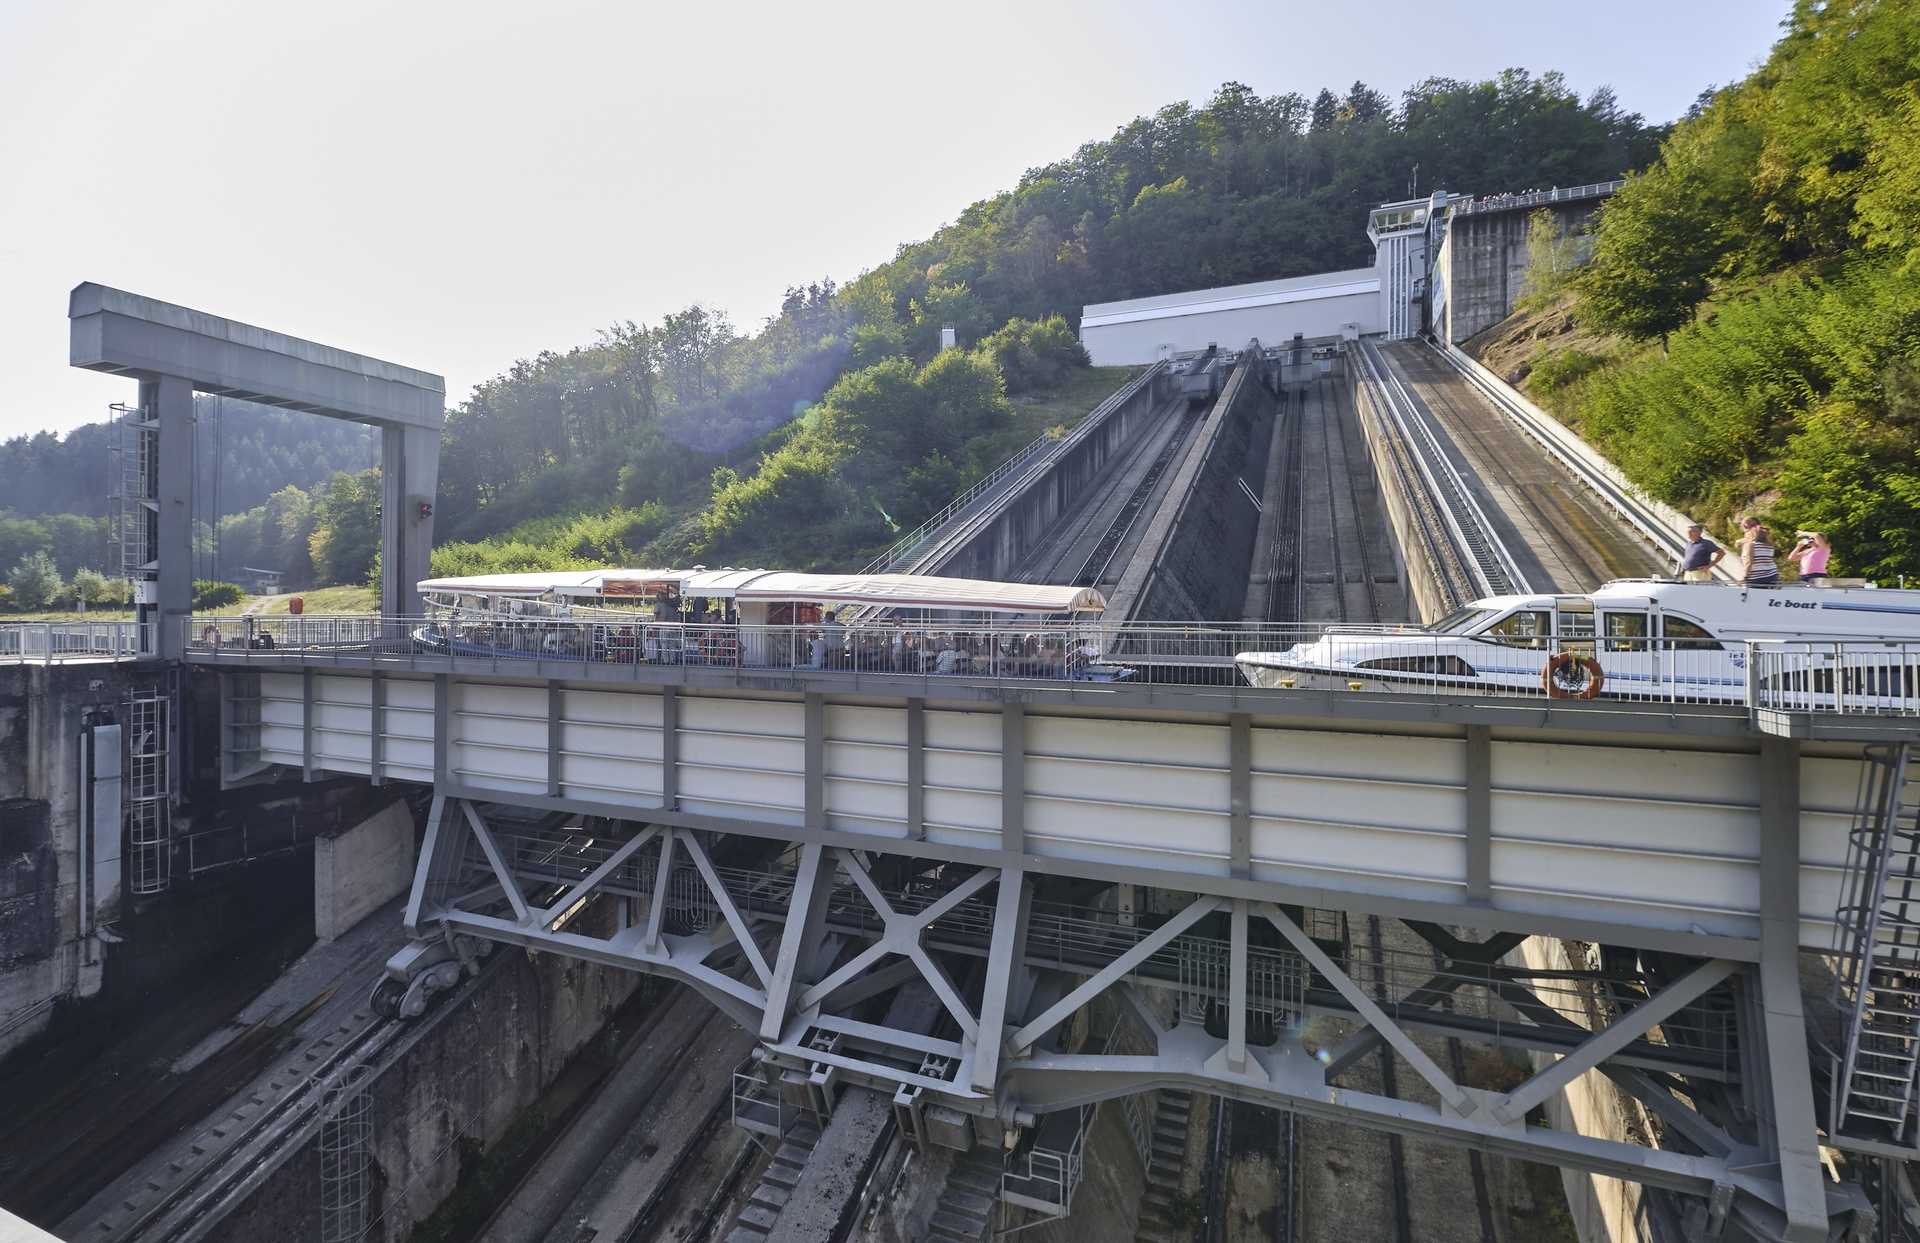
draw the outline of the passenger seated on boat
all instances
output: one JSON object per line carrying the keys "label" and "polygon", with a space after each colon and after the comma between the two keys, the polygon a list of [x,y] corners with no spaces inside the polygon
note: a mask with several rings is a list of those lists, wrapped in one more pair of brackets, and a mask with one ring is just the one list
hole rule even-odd
{"label": "passenger seated on boat", "polygon": [[648,663],[656,663],[660,660],[661,650],[660,641],[656,632],[650,629],[645,632],[642,647],[644,660]]}
{"label": "passenger seated on boat", "polygon": [[903,672],[906,668],[905,659],[906,651],[905,634],[896,626],[891,635],[890,642],[890,669],[895,672]]}
{"label": "passenger seated on boat", "polygon": [[957,666],[957,655],[950,637],[944,634],[939,637],[935,667],[935,673],[946,675],[955,673]]}
{"label": "passenger seated on boat", "polygon": [[545,654],[556,655],[562,651],[562,638],[557,629],[548,628],[541,642],[541,649]]}
{"label": "passenger seated on boat", "polygon": [[818,669],[825,667],[826,642],[819,630],[809,631],[807,643],[809,654],[809,667]]}

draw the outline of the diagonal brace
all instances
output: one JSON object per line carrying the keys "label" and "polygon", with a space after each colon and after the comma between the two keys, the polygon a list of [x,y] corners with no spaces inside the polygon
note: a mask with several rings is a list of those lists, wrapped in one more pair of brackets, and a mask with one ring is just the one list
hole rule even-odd
{"label": "diagonal brace", "polygon": [[1492,1106],[1491,1115],[1500,1123],[1512,1123],[1583,1074],[1618,1052],[1738,970],[1741,964],[1732,960],[1716,959],[1703,963],[1644,1002],[1523,1083]]}
{"label": "diagonal brace", "polygon": [[659,826],[649,824],[633,838],[616,849],[608,859],[557,901],[543,911],[543,926],[550,928],[572,905],[601,883],[642,847],[660,832]]}
{"label": "diagonal brace", "polygon": [[1165,924],[1115,959],[1036,1018],[1019,1029],[1007,1039],[1007,1052],[1016,1057],[1026,1054],[1038,1038],[1088,1001],[1115,983],[1198,921],[1227,903],[1229,899],[1204,895],[1174,916]]}
{"label": "diagonal brace", "polygon": [[525,925],[532,922],[530,910],[515,878],[506,863],[486,824],[471,802],[463,799],[459,802],[464,815],[484,854],[500,881],[518,923]]}
{"label": "diagonal brace", "polygon": [[1373,1000],[1338,967],[1324,950],[1275,905],[1262,902],[1258,909],[1312,966],[1331,982],[1347,1001],[1434,1089],[1461,1116],[1471,1115],[1477,1106],[1403,1030],[1398,1027]]}

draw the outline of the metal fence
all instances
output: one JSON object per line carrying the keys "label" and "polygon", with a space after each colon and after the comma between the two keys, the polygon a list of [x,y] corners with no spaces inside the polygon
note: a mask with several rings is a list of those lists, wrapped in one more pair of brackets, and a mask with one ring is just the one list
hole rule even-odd
{"label": "metal fence", "polygon": [[36,663],[49,664],[71,661],[128,660],[152,654],[150,624],[125,621],[19,622],[0,624],[0,663]]}
{"label": "metal fence", "polygon": [[1623,179],[1572,187],[1504,194],[1452,204],[1450,210],[1455,215],[1479,214],[1523,209],[1551,203],[1610,196],[1626,184]]}
{"label": "metal fence", "polygon": [[1073,622],[1017,625],[963,622],[772,626],[487,616],[456,621],[352,616],[194,619],[188,651],[262,663],[400,661],[439,657],[509,673],[517,663],[699,667],[755,672],[805,670],[1026,680],[1256,686],[1336,695],[1389,693],[1448,702],[1474,698],[1550,698],[1650,704],[1739,706],[1797,712],[1920,716],[1920,641],[1741,642],[1581,630],[1560,633],[1436,634],[1415,627]]}

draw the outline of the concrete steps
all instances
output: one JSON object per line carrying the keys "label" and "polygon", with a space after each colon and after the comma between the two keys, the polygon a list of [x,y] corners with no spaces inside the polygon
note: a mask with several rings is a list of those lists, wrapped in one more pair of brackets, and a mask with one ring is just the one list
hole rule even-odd
{"label": "concrete steps", "polygon": [[1192,1101],[1191,1092],[1161,1089],[1153,1121],[1151,1151],[1135,1237],[1136,1243],[1180,1243],[1190,1237],[1191,1227],[1176,1226],[1170,1221],[1168,1212],[1172,1197],[1180,1188],[1183,1179]]}
{"label": "concrete steps", "polygon": [[788,1201],[821,1134],[811,1118],[802,1118],[787,1132],[746,1205],[735,1219],[731,1229],[724,1237],[724,1243],[763,1243],[773,1237],[780,1213]]}
{"label": "concrete steps", "polygon": [[957,1157],[945,1183],[929,1225],[928,1243],[979,1243],[990,1235],[1001,1181],[1001,1168],[994,1154],[983,1155],[976,1150]]}

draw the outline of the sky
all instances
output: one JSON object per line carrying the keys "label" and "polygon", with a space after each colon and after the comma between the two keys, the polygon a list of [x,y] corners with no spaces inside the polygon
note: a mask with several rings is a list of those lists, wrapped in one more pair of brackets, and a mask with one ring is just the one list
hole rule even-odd
{"label": "sky", "polygon": [[523,356],[592,342],[597,329],[705,303],[750,330],[775,313],[787,286],[856,276],[1038,167],[1173,101],[1203,102],[1226,80],[1269,94],[1366,83],[1391,95],[1428,76],[1485,79],[1508,67],[1561,71],[1580,93],[1610,84],[1623,107],[1658,122],[1676,118],[1704,88],[1744,77],[1777,37],[1787,0],[1613,0],[1604,7],[1534,0],[1476,0],[1447,8],[1419,0],[1002,2],[688,5],[627,0],[519,3],[0,0],[0,438],[100,420],[134,383],[67,366],[66,296],[87,279],[443,375],[451,405]]}

